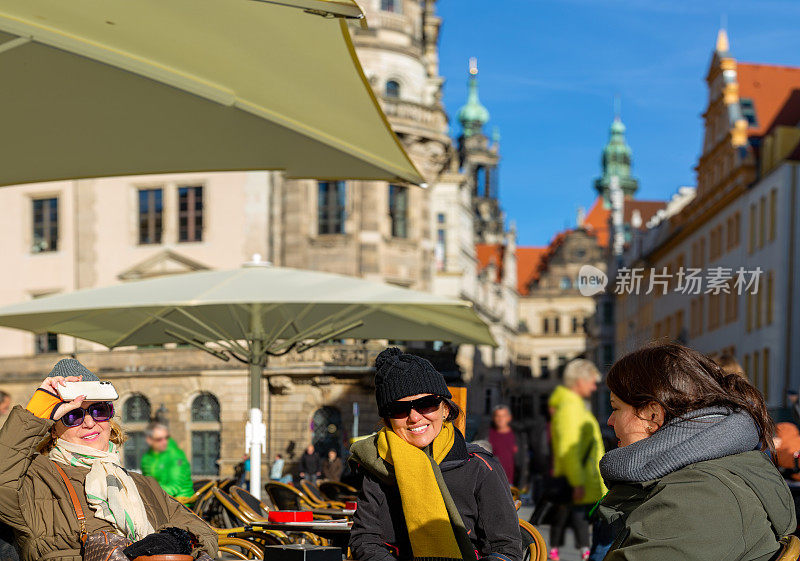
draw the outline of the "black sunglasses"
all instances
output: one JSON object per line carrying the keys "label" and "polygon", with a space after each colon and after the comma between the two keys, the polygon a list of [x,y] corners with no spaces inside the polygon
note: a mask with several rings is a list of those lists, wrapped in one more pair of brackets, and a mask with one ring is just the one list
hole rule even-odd
{"label": "black sunglasses", "polygon": [[102,422],[110,420],[114,415],[114,408],[113,403],[104,401],[91,404],[86,409],[80,408],[69,411],[62,416],[60,420],[66,427],[75,427],[80,426],[83,422],[87,411],[95,421]]}
{"label": "black sunglasses", "polygon": [[384,410],[387,416],[397,419],[405,418],[409,415],[412,409],[423,415],[429,414],[434,412],[438,409],[444,398],[436,395],[430,395],[412,400],[404,401],[395,401],[388,404]]}

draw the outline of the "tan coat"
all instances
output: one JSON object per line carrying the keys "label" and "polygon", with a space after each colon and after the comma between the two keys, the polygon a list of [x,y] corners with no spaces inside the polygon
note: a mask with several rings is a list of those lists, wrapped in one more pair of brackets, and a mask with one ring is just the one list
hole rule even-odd
{"label": "tan coat", "polygon": [[[0,431],[0,519],[14,529],[23,561],[82,561],[80,549],[80,530],[74,509],[64,482],[49,457],[37,453],[37,449],[47,436],[54,422],[39,418],[20,406],[15,406]],[[156,531],[171,526],[182,528],[197,536],[204,551],[215,559],[217,552],[217,535],[206,523],[166,495],[154,479],[131,473],[146,509],[151,524]],[[86,517],[87,533],[101,530],[114,531],[113,526],[107,521],[94,517],[94,512],[86,502],[84,483],[88,468],[61,465],[77,493]]]}

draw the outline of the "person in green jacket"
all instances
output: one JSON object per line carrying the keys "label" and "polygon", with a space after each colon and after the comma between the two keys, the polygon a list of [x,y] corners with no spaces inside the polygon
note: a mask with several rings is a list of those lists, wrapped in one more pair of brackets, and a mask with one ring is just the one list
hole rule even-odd
{"label": "person in green jacket", "polygon": [[774,451],[772,439],[774,427],[760,392],[738,373],[727,373],[703,354],[675,343],[643,348],[620,359],[609,371],[606,382],[611,392],[612,413],[608,422],[617,435],[620,447],[607,453],[600,462],[600,470],[610,490],[597,509],[607,534],[613,539],[607,554],[591,558],[609,561],[727,560],[766,561],[774,558],[780,547],[779,539],[795,531],[797,523],[792,496],[782,476],[766,454]]}
{"label": "person in green jacket", "polygon": [[141,459],[141,467],[143,475],[153,477],[167,494],[174,497],[191,497],[194,493],[190,464],[184,453],[170,436],[168,427],[159,423],[151,423],[148,427],[146,433],[146,440],[150,448]]}
{"label": "person in green jacket", "polygon": [[576,536],[576,544],[582,551],[582,557],[586,559],[589,552],[588,522],[587,518],[588,506],[598,501],[607,492],[599,471],[599,462],[605,451],[598,421],[588,408],[586,402],[596,390],[600,375],[594,364],[584,359],[576,359],[567,364],[563,376],[563,384],[555,389],[549,400],[551,415],[551,441],[554,477],[565,477],[572,490],[571,504],[558,505],[550,535],[551,549],[548,556],[552,560],[559,560],[559,548],[564,544],[564,534],[567,527],[571,526]]}

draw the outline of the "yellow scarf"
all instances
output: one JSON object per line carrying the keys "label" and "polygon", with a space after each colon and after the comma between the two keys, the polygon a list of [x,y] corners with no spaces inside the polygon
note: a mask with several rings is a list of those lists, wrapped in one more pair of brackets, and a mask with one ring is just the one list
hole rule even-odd
{"label": "yellow scarf", "polygon": [[[442,493],[435,474],[431,459],[424,451],[405,441],[389,429],[385,428],[379,432],[377,439],[378,455],[393,466],[400,493],[404,515],[413,553],[415,558],[430,557],[462,559],[462,553],[459,547]],[[432,459],[438,465],[447,455],[454,443],[454,429],[451,423],[445,423],[440,433],[432,443]]]}

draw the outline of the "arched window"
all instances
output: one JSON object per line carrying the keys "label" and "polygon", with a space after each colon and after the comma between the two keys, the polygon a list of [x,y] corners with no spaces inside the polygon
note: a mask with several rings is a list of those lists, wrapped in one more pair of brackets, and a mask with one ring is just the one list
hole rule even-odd
{"label": "arched window", "polygon": [[192,401],[191,408],[191,466],[193,475],[218,475],[218,462],[220,455],[220,405],[218,399],[211,393],[201,393]]}
{"label": "arched window", "polygon": [[400,98],[400,84],[395,80],[390,80],[386,82],[385,89],[385,96],[388,98]]}
{"label": "arched window", "polygon": [[330,406],[325,406],[315,411],[312,419],[313,443],[317,453],[324,457],[328,450],[333,449],[341,456],[341,441],[342,415],[338,408]]}
{"label": "arched window", "polygon": [[141,459],[148,449],[145,437],[145,430],[151,418],[151,403],[143,394],[133,394],[122,405],[122,421],[126,430],[127,440],[123,448],[123,461],[126,469],[137,471],[141,470]]}

